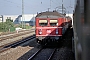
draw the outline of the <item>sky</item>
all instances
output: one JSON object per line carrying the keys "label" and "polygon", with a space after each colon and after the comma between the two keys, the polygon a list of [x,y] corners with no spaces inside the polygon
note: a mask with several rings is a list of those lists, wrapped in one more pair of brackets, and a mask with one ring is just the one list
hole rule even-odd
{"label": "sky", "polygon": [[[62,6],[62,0],[23,0],[24,1],[23,5],[24,3],[24,14],[36,14],[37,12],[41,12],[48,11],[48,7],[49,8],[51,8],[49,10],[52,11],[50,10],[55,10],[56,7],[61,6]],[[0,15],[18,15],[22,14],[22,0],[4,0],[0,0],[0,8],[1,6],[0,11]],[[69,11],[69,13],[72,13],[74,9],[75,1],[76,0],[63,0],[63,4],[67,11]]]}

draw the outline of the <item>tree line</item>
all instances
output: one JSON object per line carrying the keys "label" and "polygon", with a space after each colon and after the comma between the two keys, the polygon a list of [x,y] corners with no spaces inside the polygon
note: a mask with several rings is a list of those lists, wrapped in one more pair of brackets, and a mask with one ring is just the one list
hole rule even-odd
{"label": "tree line", "polygon": [[[0,25],[0,32],[12,32],[16,30],[14,29],[18,27],[23,28],[22,25],[23,24],[15,24],[12,22],[14,21],[10,19],[6,19],[6,22],[1,22]],[[30,29],[32,27],[30,26],[25,25],[25,29]]]}
{"label": "tree line", "polygon": [[10,31],[11,28],[15,29],[13,22],[14,21],[10,19],[6,19],[6,22],[1,22],[0,25],[0,32],[5,32]]}

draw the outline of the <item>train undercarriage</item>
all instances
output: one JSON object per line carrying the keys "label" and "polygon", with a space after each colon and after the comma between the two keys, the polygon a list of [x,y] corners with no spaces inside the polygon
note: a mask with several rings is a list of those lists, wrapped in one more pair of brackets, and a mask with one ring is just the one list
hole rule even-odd
{"label": "train undercarriage", "polygon": [[49,36],[47,37],[38,37],[37,39],[37,43],[41,44],[41,45],[49,43],[53,43],[58,42],[63,38],[60,36]]}

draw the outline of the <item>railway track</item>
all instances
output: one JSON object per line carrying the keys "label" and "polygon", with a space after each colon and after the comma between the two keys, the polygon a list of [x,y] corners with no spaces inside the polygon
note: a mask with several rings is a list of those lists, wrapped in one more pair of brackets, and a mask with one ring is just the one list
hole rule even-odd
{"label": "railway track", "polygon": [[[0,48],[11,43],[10,43],[17,42],[17,41],[21,40],[27,37],[28,37],[33,33],[36,31],[32,30],[30,31],[28,30],[28,31],[23,31],[23,32],[17,34],[18,33],[10,34],[10,35],[3,36],[2,37],[0,36],[0,43],[2,43],[0,44]],[[29,35],[30,34],[30,35]]]}
{"label": "railway track", "polygon": [[[9,32],[1,33],[0,36],[5,35],[12,34],[16,33],[16,31],[12,32]],[[29,30],[19,30],[18,32],[22,32],[27,31],[34,30],[36,29],[31,29]]]}
{"label": "railway track", "polygon": [[33,39],[34,37],[35,39],[35,35],[30,36],[29,38],[21,40],[22,41],[18,41],[11,44],[11,43],[7,45],[2,47],[1,49],[0,47],[0,53],[10,49],[10,48],[15,47],[28,41]]}
{"label": "railway track", "polygon": [[38,50],[38,51],[28,58],[28,60],[51,60],[56,50],[56,47],[55,49],[45,48],[46,49],[42,48]]}
{"label": "railway track", "polygon": [[[61,47],[62,47],[52,51],[52,53],[50,53],[51,51],[48,50],[45,50],[45,49],[40,49],[40,50],[38,50],[36,53],[29,57],[28,60],[74,60],[75,58],[74,58],[74,53],[72,52],[72,49],[71,46],[73,45],[71,43],[72,42],[71,37],[72,37],[72,29],[68,30],[68,32],[66,33],[66,35],[64,36],[65,41],[63,43]],[[49,52],[47,53],[47,51]],[[44,52],[43,54],[42,52]],[[45,50],[45,51],[42,50]],[[70,34],[71,33],[71,34]],[[49,53],[50,53],[50,54]],[[48,56],[49,55],[49,56]]]}
{"label": "railway track", "polygon": [[[25,38],[31,37],[29,36],[29,33],[30,33],[31,36],[31,33],[33,33],[34,31],[23,33],[22,34],[16,34],[16,35],[11,36],[11,35],[9,37],[6,37],[6,38],[0,38],[0,39],[2,39],[2,40],[0,40],[0,42],[1,44],[0,44],[0,48],[2,48],[4,46],[8,45],[8,44],[14,43],[14,42],[17,42],[23,39],[25,39]],[[26,35],[25,37],[24,35]],[[18,39],[17,37],[19,37]],[[3,39],[5,39],[4,41]],[[7,40],[8,42],[6,42]],[[13,38],[14,38],[14,41]],[[28,35],[27,34],[28,34]],[[34,35],[34,34],[33,34]],[[27,36],[28,36],[28,37]],[[16,38],[16,39],[15,38]]]}
{"label": "railway track", "polygon": [[28,30],[20,32],[17,34],[18,33],[10,34],[9,36],[9,34],[3,37],[4,36],[0,37],[0,41],[1,41],[12,38],[15,37],[13,38],[23,35],[30,33],[35,31],[30,30],[32,31],[26,31]]}

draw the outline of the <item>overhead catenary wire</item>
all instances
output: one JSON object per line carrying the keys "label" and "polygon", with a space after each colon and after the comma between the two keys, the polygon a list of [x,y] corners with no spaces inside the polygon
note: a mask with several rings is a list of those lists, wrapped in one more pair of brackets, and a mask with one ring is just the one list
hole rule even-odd
{"label": "overhead catenary wire", "polygon": [[[59,4],[62,4],[59,2],[57,3],[52,0],[50,1],[56,5]],[[55,1],[56,1],[57,0],[55,0]]]}
{"label": "overhead catenary wire", "polygon": [[[26,3],[26,1],[24,1],[25,4],[24,4],[25,10],[31,10],[31,9],[28,9],[28,8],[32,8],[32,10],[37,8],[35,7],[36,5],[34,5],[34,7],[32,7],[33,5],[32,4],[29,4],[29,5]],[[14,5],[10,5],[11,6],[15,5],[17,7],[19,8],[22,9],[21,3],[19,4],[19,3],[17,3],[10,0],[2,0],[8,2]],[[50,10],[52,8],[52,5],[56,6],[55,5],[57,5],[60,6],[60,4],[62,4],[61,2],[55,2],[54,0],[50,0],[50,4],[49,5],[50,6]],[[47,7],[42,10],[47,10]],[[43,1],[40,2],[41,4],[43,4]],[[71,5],[71,0],[70,0],[70,5]],[[62,1],[62,0],[61,0]],[[42,5],[41,5],[42,6]],[[42,7],[41,8],[42,8]],[[66,7],[65,7],[66,8]],[[55,9],[55,8],[54,8]]]}
{"label": "overhead catenary wire", "polygon": [[[5,1],[15,5],[20,8],[22,8],[22,5],[21,7],[22,4],[19,4],[11,1],[5,0],[3,1]],[[24,4],[24,6],[28,8],[29,7],[33,5],[28,6]],[[34,7],[31,8],[36,9]],[[25,2],[24,1],[24,3],[25,3]]]}
{"label": "overhead catenary wire", "polygon": [[[7,0],[2,0],[8,3],[10,3],[13,4],[13,5],[11,5],[9,4],[9,5],[13,7],[13,6],[14,4],[18,9],[19,8],[22,9],[22,4],[21,4],[14,2]],[[32,10],[36,8],[37,7],[32,7],[31,3],[30,5],[25,5],[26,4],[28,3],[25,3],[25,0],[24,3],[24,7],[25,9],[23,10],[27,9],[25,10],[30,10],[27,8],[32,8]]]}
{"label": "overhead catenary wire", "polygon": [[[22,8],[21,4],[16,3],[8,0],[3,0],[10,3],[14,5],[19,8]],[[24,2],[25,3],[24,5],[26,9],[27,8],[31,6],[31,9],[32,8],[35,9],[35,7],[32,7],[33,6],[31,5],[28,6],[26,5],[25,4],[28,4]],[[51,7],[51,2],[53,2],[56,6],[57,3],[51,0],[50,5],[50,9]],[[41,3],[42,5],[42,2]],[[11,6],[12,6],[12,5],[11,4]]]}

